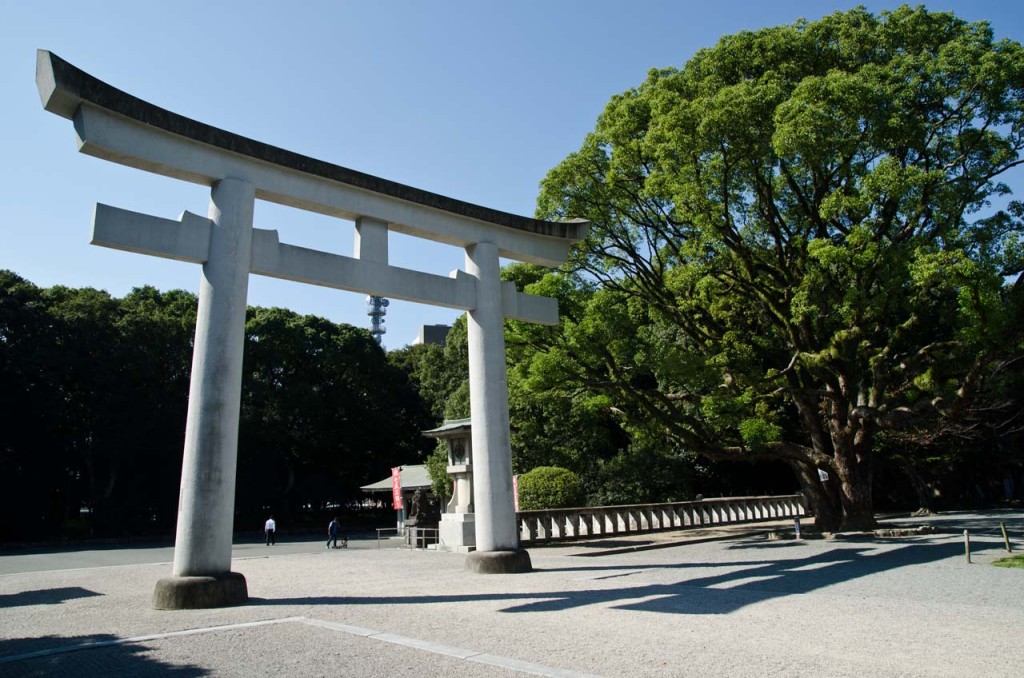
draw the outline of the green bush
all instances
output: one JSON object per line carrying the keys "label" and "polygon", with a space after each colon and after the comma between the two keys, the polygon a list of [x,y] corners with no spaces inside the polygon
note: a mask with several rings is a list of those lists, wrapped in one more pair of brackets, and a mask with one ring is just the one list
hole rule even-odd
{"label": "green bush", "polygon": [[544,466],[536,468],[520,476],[518,484],[520,510],[535,510],[576,507],[584,504],[585,494],[581,480],[577,474],[565,468]]}
{"label": "green bush", "polygon": [[425,465],[430,476],[434,495],[439,498],[443,510],[452,493],[452,480],[447,471],[448,461],[446,440],[438,439],[433,452],[425,461]]}

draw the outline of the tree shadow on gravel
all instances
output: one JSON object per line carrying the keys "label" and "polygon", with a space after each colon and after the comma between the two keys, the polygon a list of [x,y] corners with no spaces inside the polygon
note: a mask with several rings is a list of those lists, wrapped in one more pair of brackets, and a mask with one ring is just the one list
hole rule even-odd
{"label": "tree shadow on gravel", "polygon": [[6,678],[22,678],[50,676],[130,676],[134,678],[198,678],[211,675],[207,670],[191,665],[174,665],[145,656],[149,648],[139,642],[124,642],[108,633],[82,636],[47,636],[0,640],[0,674]]}
{"label": "tree shadow on gravel", "polygon": [[[504,608],[503,612],[557,612],[593,605],[610,606],[621,609],[680,614],[726,614],[764,600],[805,593],[898,568],[924,564],[963,555],[962,547],[954,543],[938,543],[925,540],[880,551],[877,543],[844,545],[802,557],[773,560],[762,559],[716,563],[663,563],[555,568],[546,571],[605,571],[617,581],[623,573],[642,575],[643,571],[678,570],[684,578],[671,584],[650,584],[571,591],[520,593],[446,594],[408,596],[334,596],[318,598],[250,599],[250,605],[409,605],[470,603],[488,601],[523,602]],[[687,577],[687,570],[708,571],[719,570],[716,574]]]}
{"label": "tree shadow on gravel", "polygon": [[1006,509],[1002,510],[990,510],[983,513],[964,511],[937,513],[929,516],[892,518],[880,527],[914,527],[924,525],[933,527],[937,533],[944,533],[948,535],[961,534],[965,528],[973,535],[996,537],[1001,538],[1000,522],[1004,523],[1011,536],[1020,539],[1024,525],[1024,514],[1018,509]]}
{"label": "tree shadow on gravel", "polygon": [[51,604],[59,604],[69,600],[98,596],[103,595],[80,587],[64,587],[60,588],[33,590],[10,594],[0,594],[0,609],[23,606]]}

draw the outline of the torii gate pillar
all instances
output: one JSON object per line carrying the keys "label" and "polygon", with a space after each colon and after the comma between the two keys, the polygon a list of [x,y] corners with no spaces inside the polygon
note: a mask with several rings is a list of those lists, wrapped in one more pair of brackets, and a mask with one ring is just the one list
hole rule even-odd
{"label": "torii gate pillar", "polygon": [[231,571],[231,555],[244,337],[255,193],[253,184],[228,177],[212,187],[208,217],[211,222],[209,255],[202,267],[186,429],[172,577],[160,579],[155,587],[153,605],[159,609],[198,608],[239,604],[247,600],[247,587],[243,575]]}
{"label": "torii gate pillar", "polygon": [[503,314],[501,304],[500,264],[497,246],[488,242],[480,242],[466,249],[466,271],[477,280],[477,307],[467,313],[470,401],[472,421],[472,447],[475,452],[474,490],[476,549],[467,556],[467,568],[479,572],[524,572],[533,569],[526,550],[519,549],[512,491],[512,477]]}

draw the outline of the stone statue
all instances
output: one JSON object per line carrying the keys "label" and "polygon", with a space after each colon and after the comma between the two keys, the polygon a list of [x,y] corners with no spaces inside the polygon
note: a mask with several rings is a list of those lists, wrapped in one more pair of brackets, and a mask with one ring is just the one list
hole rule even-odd
{"label": "stone statue", "polygon": [[440,518],[440,514],[436,502],[421,490],[417,489],[410,500],[409,513],[406,524],[410,526],[436,526]]}
{"label": "stone statue", "polygon": [[410,518],[420,518],[423,508],[423,496],[421,490],[417,489],[413,495],[410,504]]}

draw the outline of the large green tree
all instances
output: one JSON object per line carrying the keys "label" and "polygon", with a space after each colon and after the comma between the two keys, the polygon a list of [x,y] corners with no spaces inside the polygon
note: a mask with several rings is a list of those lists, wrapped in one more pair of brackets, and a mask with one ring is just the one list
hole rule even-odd
{"label": "large green tree", "polygon": [[[987,23],[967,23],[950,14],[905,7],[875,16],[860,8],[814,21],[728,36],[694,56],[682,69],[653,70],[642,85],[613,98],[581,148],[549,173],[543,184],[537,213],[546,218],[585,217],[595,226],[573,269],[580,287],[594,286],[584,317],[551,348],[551,371],[584,380],[610,397],[609,405],[631,421],[654,422],[681,445],[714,459],[772,458],[792,466],[823,528],[873,526],[872,463],[878,432],[940,425],[968,408],[994,366],[1010,364],[1021,353],[1022,291],[1021,205],[1005,202],[1009,189],[999,178],[1019,164],[1024,140],[1024,51],[1016,41],[995,41]],[[818,481],[818,468],[831,476],[834,492]]]}
{"label": "large green tree", "polygon": [[466,316],[462,315],[455,322],[446,337],[444,345],[424,344],[413,345],[394,350],[387,354],[389,364],[403,371],[409,378],[432,415],[436,426],[443,420],[469,417],[468,402],[468,341]]}

